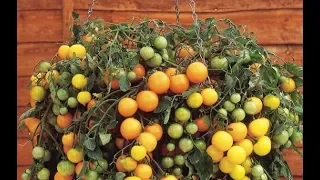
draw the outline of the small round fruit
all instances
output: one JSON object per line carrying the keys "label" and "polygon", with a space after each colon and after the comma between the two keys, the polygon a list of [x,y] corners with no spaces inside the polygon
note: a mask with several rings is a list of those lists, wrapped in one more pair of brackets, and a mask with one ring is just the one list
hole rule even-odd
{"label": "small round fruit", "polygon": [[68,99],[69,97],[69,93],[66,89],[60,88],[59,90],[58,88],[57,95],[58,99],[62,101],[64,101]]}
{"label": "small round fruit", "polygon": [[79,74],[77,74],[73,76],[71,81],[74,88],[78,89],[82,89],[86,87],[87,85],[87,77],[83,76],[85,75]]}
{"label": "small round fruit", "polygon": [[264,172],[260,177],[261,180],[268,180],[268,178],[266,174]]}
{"label": "small round fruit", "polygon": [[278,144],[283,145],[289,140],[289,135],[287,131],[285,130],[282,131],[278,134],[274,135],[272,138],[273,141]]}
{"label": "small round fruit", "polygon": [[224,57],[220,56],[216,56],[212,58],[210,62],[211,68],[220,70],[223,69],[227,68],[228,66],[228,60]]}
{"label": "small round fruit", "polygon": [[50,171],[46,168],[42,168],[39,172],[38,170],[37,177],[38,179],[41,180],[49,180],[50,175]]}
{"label": "small round fruit", "polygon": [[126,171],[130,172],[134,170],[137,166],[137,161],[135,160],[131,157],[125,157],[123,160],[123,167]]}
{"label": "small round fruit", "polygon": [[206,151],[211,158],[213,162],[213,163],[217,163],[218,162],[222,159],[224,154],[223,153],[223,152],[217,149],[212,145],[211,145],[207,147]]}
{"label": "small round fruit", "polygon": [[283,92],[287,93],[291,93],[292,92],[296,89],[296,85],[294,80],[293,79],[288,77],[287,79],[286,77],[284,81],[280,81],[283,83],[280,84],[280,88]]}
{"label": "small round fruit", "polygon": [[251,101],[246,101],[244,104],[243,108],[245,112],[246,113],[250,115],[254,115],[256,112],[257,108],[255,102]]}
{"label": "small round fruit", "polygon": [[192,47],[187,45],[183,45],[182,47],[178,49],[178,57],[181,58],[191,58],[195,53]]}
{"label": "small round fruit", "polygon": [[235,168],[235,164],[234,164],[230,162],[229,161],[227,157],[226,156],[222,158],[219,163],[219,168],[221,171],[222,172],[227,174],[233,172],[231,171]]}
{"label": "small round fruit", "polygon": [[97,171],[91,170],[87,170],[85,174],[85,179],[88,180],[97,180],[98,179],[98,175]]}
{"label": "small round fruit", "polygon": [[235,104],[228,100],[224,102],[223,107],[223,108],[229,112],[232,112],[235,108]]}
{"label": "small round fruit", "polygon": [[231,135],[225,131],[217,131],[212,137],[212,145],[217,149],[224,152],[225,151],[226,151],[231,148],[233,143],[233,139]]}
{"label": "small round fruit", "polygon": [[204,151],[207,149],[206,144],[204,140],[202,140],[198,139],[200,140],[196,140],[195,139],[194,144],[199,150]]}
{"label": "small round fruit", "polygon": [[159,99],[156,93],[152,91],[148,90],[143,90],[138,93],[136,97],[136,101],[138,105],[138,108],[142,111],[146,112],[150,112],[156,109],[158,105],[159,101]]}
{"label": "small round fruit", "polygon": [[44,100],[45,99],[46,91],[43,87],[39,86],[34,86],[30,91],[30,97],[34,100],[38,102],[40,102]]}
{"label": "small round fruit", "polygon": [[51,67],[51,64],[49,62],[43,61],[45,62],[41,62],[39,66],[39,71],[42,72],[48,72]]}
{"label": "small round fruit", "polygon": [[58,55],[60,59],[68,59],[68,52],[70,47],[67,45],[61,45],[58,50]]}
{"label": "small round fruit", "polygon": [[134,71],[130,71],[129,73],[128,71],[127,77],[129,81],[134,81],[132,80],[136,79],[136,77],[137,77],[135,72]]}
{"label": "small round fruit", "polygon": [[189,89],[190,85],[190,83],[186,75],[184,74],[179,74],[170,76],[169,75],[170,79],[170,91],[171,91],[176,94],[181,94]]}
{"label": "small round fruit", "polygon": [[302,141],[303,137],[303,136],[302,132],[297,131],[299,132],[295,131],[294,131],[291,137],[290,136],[290,141],[291,139],[292,143],[296,144],[295,143]]}
{"label": "small round fruit", "polygon": [[270,124],[270,121],[266,118],[262,118],[264,117],[257,119],[256,119],[250,122],[248,127],[248,131],[252,136],[259,137],[264,136],[267,132],[269,128]]}
{"label": "small round fruit", "polygon": [[159,95],[166,93],[169,89],[170,85],[170,80],[168,76],[164,72],[160,71],[156,71],[149,76],[148,81],[148,88],[152,91]]}
{"label": "small round fruit", "polygon": [[261,136],[255,144],[254,143],[253,149],[256,155],[257,154],[259,156],[264,156],[268,154],[271,150],[271,141],[269,137],[267,136],[262,136],[262,138]]}
{"label": "small round fruit", "polygon": [[291,137],[294,131],[293,127],[292,126],[288,126],[290,127],[287,127],[286,131],[288,132],[288,136]]}
{"label": "small round fruit", "polygon": [[179,154],[175,156],[174,159],[175,164],[179,166],[183,166],[185,163],[185,159],[183,155]]}
{"label": "small round fruit", "polygon": [[255,115],[261,112],[263,106],[262,102],[259,98],[255,97],[251,97],[246,100],[248,101],[253,101],[256,105],[256,112],[253,114]]}
{"label": "small round fruit", "polygon": [[45,155],[45,151],[43,147],[37,146],[33,148],[32,153],[33,158],[38,160],[43,159],[44,155]]}
{"label": "small round fruit", "polygon": [[264,172],[264,170],[262,166],[258,164],[256,166],[255,164],[252,168],[251,172],[252,176],[256,177],[260,177]]}
{"label": "small round fruit", "polygon": [[162,58],[160,54],[156,53],[155,53],[153,57],[149,60],[146,61],[146,63],[149,67],[153,68],[158,67],[160,66],[162,62]]}
{"label": "small round fruit", "polygon": [[68,108],[66,107],[61,107],[59,110],[60,115],[66,115],[68,112]]}
{"label": "small round fruit", "polygon": [[51,158],[51,152],[49,150],[45,150],[44,157],[43,156],[43,161],[46,162],[50,160]]}
{"label": "small round fruit", "polygon": [[57,166],[57,171],[63,176],[71,176],[75,171],[75,165],[71,162],[67,160],[63,160],[59,162]]}
{"label": "small round fruit", "polygon": [[174,139],[178,139],[182,136],[183,132],[183,128],[182,125],[181,125],[178,123],[174,123],[170,125],[169,126],[167,131],[169,136]]}
{"label": "small round fruit", "polygon": [[181,151],[185,153],[190,151],[192,150],[194,146],[192,140],[187,138],[181,138],[179,141],[179,147],[181,150]]}
{"label": "small round fruit", "polygon": [[196,109],[194,108],[198,108],[202,105],[203,101],[203,98],[200,93],[196,92],[194,92],[188,96],[187,99],[187,105],[191,108]]}
{"label": "small round fruit", "polygon": [[285,148],[290,148],[292,145],[292,143],[289,139],[284,145]]}
{"label": "small round fruit", "polygon": [[169,168],[173,167],[174,163],[174,160],[170,157],[164,157],[163,159],[162,157],[161,164],[165,169],[169,169]]}
{"label": "small round fruit", "polygon": [[166,147],[169,152],[171,152],[175,150],[175,144],[171,143],[168,143]]}
{"label": "small round fruit", "polygon": [[140,50],[140,55],[144,60],[148,60],[152,58],[153,57],[155,53],[153,49],[154,48],[152,48],[148,46],[144,47],[143,46]]}
{"label": "small round fruit", "polygon": [[249,174],[251,171],[252,169],[251,165],[252,167],[252,161],[250,157],[247,157],[245,161],[241,164],[245,169],[245,174]]}
{"label": "small round fruit", "polygon": [[280,100],[277,96],[270,94],[266,95],[263,99],[263,105],[266,107],[271,108],[269,109],[273,110],[278,108],[280,104]]}
{"label": "small round fruit", "polygon": [[234,164],[240,164],[244,162],[246,158],[246,153],[245,149],[240,146],[235,145],[233,146],[229,149],[227,153],[227,157],[229,161],[230,162]]}
{"label": "small round fruit", "polygon": [[124,180],[142,180],[142,179],[136,176],[130,176],[123,179]]}
{"label": "small round fruit", "polygon": [[157,123],[152,123],[154,124],[150,124],[146,126],[145,127],[144,131],[152,133],[156,138],[157,142],[158,141],[162,138],[163,134],[163,129],[161,125]]}
{"label": "small round fruit", "polygon": [[21,173],[23,174],[21,176],[22,180],[28,180],[29,178],[29,174],[25,173]]}
{"label": "small round fruit", "polygon": [[236,164],[238,165],[235,165],[234,169],[229,173],[230,177],[234,179],[235,180],[242,180],[245,176],[245,168],[243,166]]}
{"label": "small round fruit", "polygon": [[227,132],[232,136],[233,140],[233,141],[237,142],[243,140],[247,135],[247,128],[245,124],[241,122],[234,122],[236,123],[232,123],[227,126]]}
{"label": "small round fruit", "polygon": [[251,154],[253,151],[253,144],[251,140],[247,139],[243,139],[243,140],[236,142],[235,144],[245,149],[246,153],[247,156],[251,155]]}
{"label": "small round fruit", "polygon": [[159,37],[155,38],[154,43],[154,47],[159,50],[164,49],[167,47],[167,42],[166,38],[162,36],[157,36]]}
{"label": "small round fruit", "polygon": [[137,161],[139,161],[146,157],[146,152],[147,154],[146,148],[144,146],[136,145],[132,147],[130,153],[131,157]]}
{"label": "small round fruit", "polygon": [[187,133],[191,134],[195,134],[198,130],[198,128],[197,124],[193,123],[194,122],[190,122],[186,125],[186,129]]}
{"label": "small round fruit", "polygon": [[210,119],[208,123],[205,119],[207,119],[208,121],[209,117],[205,115],[205,116],[198,118],[193,122],[197,125],[198,129],[198,132],[205,132],[209,130],[210,126]]}
{"label": "small round fruit", "polygon": [[134,174],[138,177],[144,180],[146,179],[150,179],[152,175],[153,171],[152,173],[152,168],[147,164],[138,164],[134,171]]}
{"label": "small round fruit", "polygon": [[244,120],[245,116],[246,116],[245,111],[241,108],[237,108],[232,111],[232,116],[236,121],[240,121]]}
{"label": "small round fruit", "polygon": [[84,154],[82,149],[78,147],[76,148],[72,148],[67,152],[67,156],[68,160],[75,164],[81,162],[83,160]]}
{"label": "small round fruit", "polygon": [[172,172],[175,176],[180,176],[182,173],[182,169],[178,167],[175,167]]}
{"label": "small round fruit", "polygon": [[69,97],[67,101],[67,103],[70,108],[74,108],[78,106],[78,102],[76,98],[74,97]]}
{"label": "small round fruit", "polygon": [[241,95],[238,93],[233,93],[230,97],[230,101],[235,104],[239,102],[240,102],[241,99]]}
{"label": "small round fruit", "polygon": [[219,118],[220,117],[226,119],[228,114],[227,110],[223,108],[220,108],[218,111]]}
{"label": "small round fruit", "polygon": [[148,132],[143,132],[138,136],[137,141],[139,143],[143,146],[144,146],[147,152],[151,152],[155,149],[157,145],[157,141],[155,137],[152,133]]}
{"label": "small round fruit", "polygon": [[179,121],[184,122],[188,121],[191,117],[191,113],[190,110],[184,107],[179,107],[179,108],[175,110],[175,118]]}
{"label": "small round fruit", "polygon": [[100,159],[95,161],[94,162],[90,167],[92,169],[96,171],[98,172],[96,173],[104,173],[102,172],[108,169],[108,164],[107,160],[103,159]]}
{"label": "small round fruit", "polygon": [[130,140],[134,139],[138,137],[142,131],[142,127],[140,122],[136,119],[132,118],[127,118],[121,123],[120,128],[120,132],[123,137],[128,140]]}
{"label": "small round fruit", "polygon": [[204,81],[205,81],[208,76],[208,70],[206,66],[203,63],[199,62],[193,62],[188,66],[186,70],[186,74],[190,82],[195,83],[200,83]]}
{"label": "small round fruit", "polygon": [[207,106],[211,106],[215,104],[218,100],[218,94],[215,90],[215,89],[210,88],[206,88],[201,91],[201,95],[203,99],[203,104]]}
{"label": "small round fruit", "polygon": [[123,98],[119,101],[118,106],[118,110],[120,114],[124,117],[130,117],[134,115],[138,109],[138,105],[136,101],[133,99],[129,97],[124,97],[126,98]]}
{"label": "small round fruit", "polygon": [[168,61],[169,59],[169,55],[167,54],[162,54],[162,58],[164,61]]}
{"label": "small round fruit", "polygon": [[88,91],[82,91],[78,93],[77,97],[77,101],[81,104],[85,106],[92,98],[91,93]]}

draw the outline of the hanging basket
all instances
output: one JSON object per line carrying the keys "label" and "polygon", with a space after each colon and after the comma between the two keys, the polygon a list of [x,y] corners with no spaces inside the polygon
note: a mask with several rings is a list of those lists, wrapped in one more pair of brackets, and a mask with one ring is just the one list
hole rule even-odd
{"label": "hanging basket", "polygon": [[[255,179],[277,179],[281,176],[292,180],[292,173],[282,155],[282,150],[291,148],[300,153],[294,145],[302,140],[302,106],[303,96],[299,90],[302,86],[302,68],[296,64],[287,62],[258,44],[252,34],[229,19],[198,19],[195,10],[195,3],[191,1],[193,24],[187,28],[180,26],[178,5],[176,0],[177,24],[168,24],[159,19],[145,19],[133,18],[130,23],[108,23],[101,19],[80,19],[77,13],[73,13],[72,37],[57,50],[57,54],[50,60],[42,61],[35,66],[28,88],[31,99],[28,110],[21,115],[19,128],[26,128],[30,133],[34,163],[22,175],[23,179],[72,179],[101,180],[99,179],[133,180],[152,179],[156,180],[193,179],[203,180],[216,179],[234,179],[238,180]],[[88,17],[93,11],[90,7]]]}

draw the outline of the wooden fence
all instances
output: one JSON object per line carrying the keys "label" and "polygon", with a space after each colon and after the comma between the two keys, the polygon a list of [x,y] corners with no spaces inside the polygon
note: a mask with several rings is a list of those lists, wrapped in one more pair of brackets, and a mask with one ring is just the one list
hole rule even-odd
{"label": "wooden fence", "polygon": [[[17,56],[18,60],[17,75],[17,89],[18,93],[17,102],[17,120],[22,112],[26,110],[25,106],[30,100],[29,93],[26,89],[26,86],[29,81],[33,68],[40,60],[52,58],[57,51],[61,43],[65,42],[70,35],[68,26],[72,19],[72,11],[79,13],[81,18],[86,16],[91,0],[18,0],[17,13],[18,28],[17,41]],[[238,24],[247,25],[247,30],[254,32],[259,44],[263,45],[281,57],[288,61],[294,61],[291,57],[295,57],[295,63],[302,64],[302,47],[303,43],[302,38],[303,26],[302,21],[303,15],[302,10],[303,4],[302,0],[243,0],[239,1],[229,0],[195,0],[196,4],[196,12],[200,18],[212,17],[219,18],[228,18]],[[142,18],[146,16],[150,18],[156,18],[161,19],[169,23],[175,23],[176,19],[174,4],[174,0],[158,0],[154,1],[128,0],[98,0],[93,7],[93,12],[90,18],[99,17],[109,22],[117,22],[130,21],[133,16]],[[31,150],[31,143],[27,144],[23,149],[22,146],[28,140],[28,136],[27,132],[17,132],[17,179],[21,179],[21,173],[32,163]],[[284,154],[295,176],[295,180],[303,179],[303,175],[302,158],[295,151],[287,150]],[[188,25],[192,23],[191,12],[188,0],[179,0],[180,22],[183,25]],[[302,150],[302,144],[297,146]]]}

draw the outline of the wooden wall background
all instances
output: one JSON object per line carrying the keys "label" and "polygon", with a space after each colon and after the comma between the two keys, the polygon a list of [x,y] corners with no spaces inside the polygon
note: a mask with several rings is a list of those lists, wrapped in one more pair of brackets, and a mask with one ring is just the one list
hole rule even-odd
{"label": "wooden wall background", "polygon": [[[86,16],[90,0],[18,0],[17,13],[17,25],[18,29],[17,40],[17,57],[18,61],[17,74],[17,90],[18,94],[17,103],[17,120],[22,112],[26,110],[25,106],[29,101],[29,92],[25,89],[31,75],[33,67],[42,59],[48,59],[54,56],[58,49],[60,43],[64,42],[69,35],[68,28],[68,24],[72,18],[71,13],[74,9],[82,18]],[[291,57],[295,57],[295,63],[302,64],[303,59],[302,52],[303,14],[302,12],[303,4],[302,0],[243,0],[239,1],[227,0],[196,0],[196,11],[200,19],[213,16],[216,18],[228,18],[238,24],[247,25],[248,31],[253,31],[258,40],[258,42],[288,61],[292,61]],[[115,22],[130,21],[131,16],[140,17],[158,18],[170,23],[175,23],[176,19],[173,0],[158,0],[154,1],[132,0],[98,0],[94,6],[91,18],[99,17],[109,22]],[[28,140],[28,134],[17,132],[17,179],[21,179],[21,173],[32,163],[31,150],[31,142],[23,148],[20,146]],[[301,180],[303,175],[302,159],[298,154],[290,150],[284,153],[286,158],[295,176],[294,180]],[[179,0],[180,18],[181,25],[188,25],[192,22],[190,6],[188,0]],[[298,147],[302,150],[302,144]]]}

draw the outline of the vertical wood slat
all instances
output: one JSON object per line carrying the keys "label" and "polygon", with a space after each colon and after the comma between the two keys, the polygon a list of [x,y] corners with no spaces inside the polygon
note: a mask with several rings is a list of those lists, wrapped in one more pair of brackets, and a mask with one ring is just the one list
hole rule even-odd
{"label": "vertical wood slat", "polygon": [[63,0],[62,15],[62,24],[63,36],[62,38],[64,42],[67,37],[71,37],[70,36],[69,26],[71,25],[73,19],[72,18],[72,13],[74,6],[74,1],[72,0]]}

